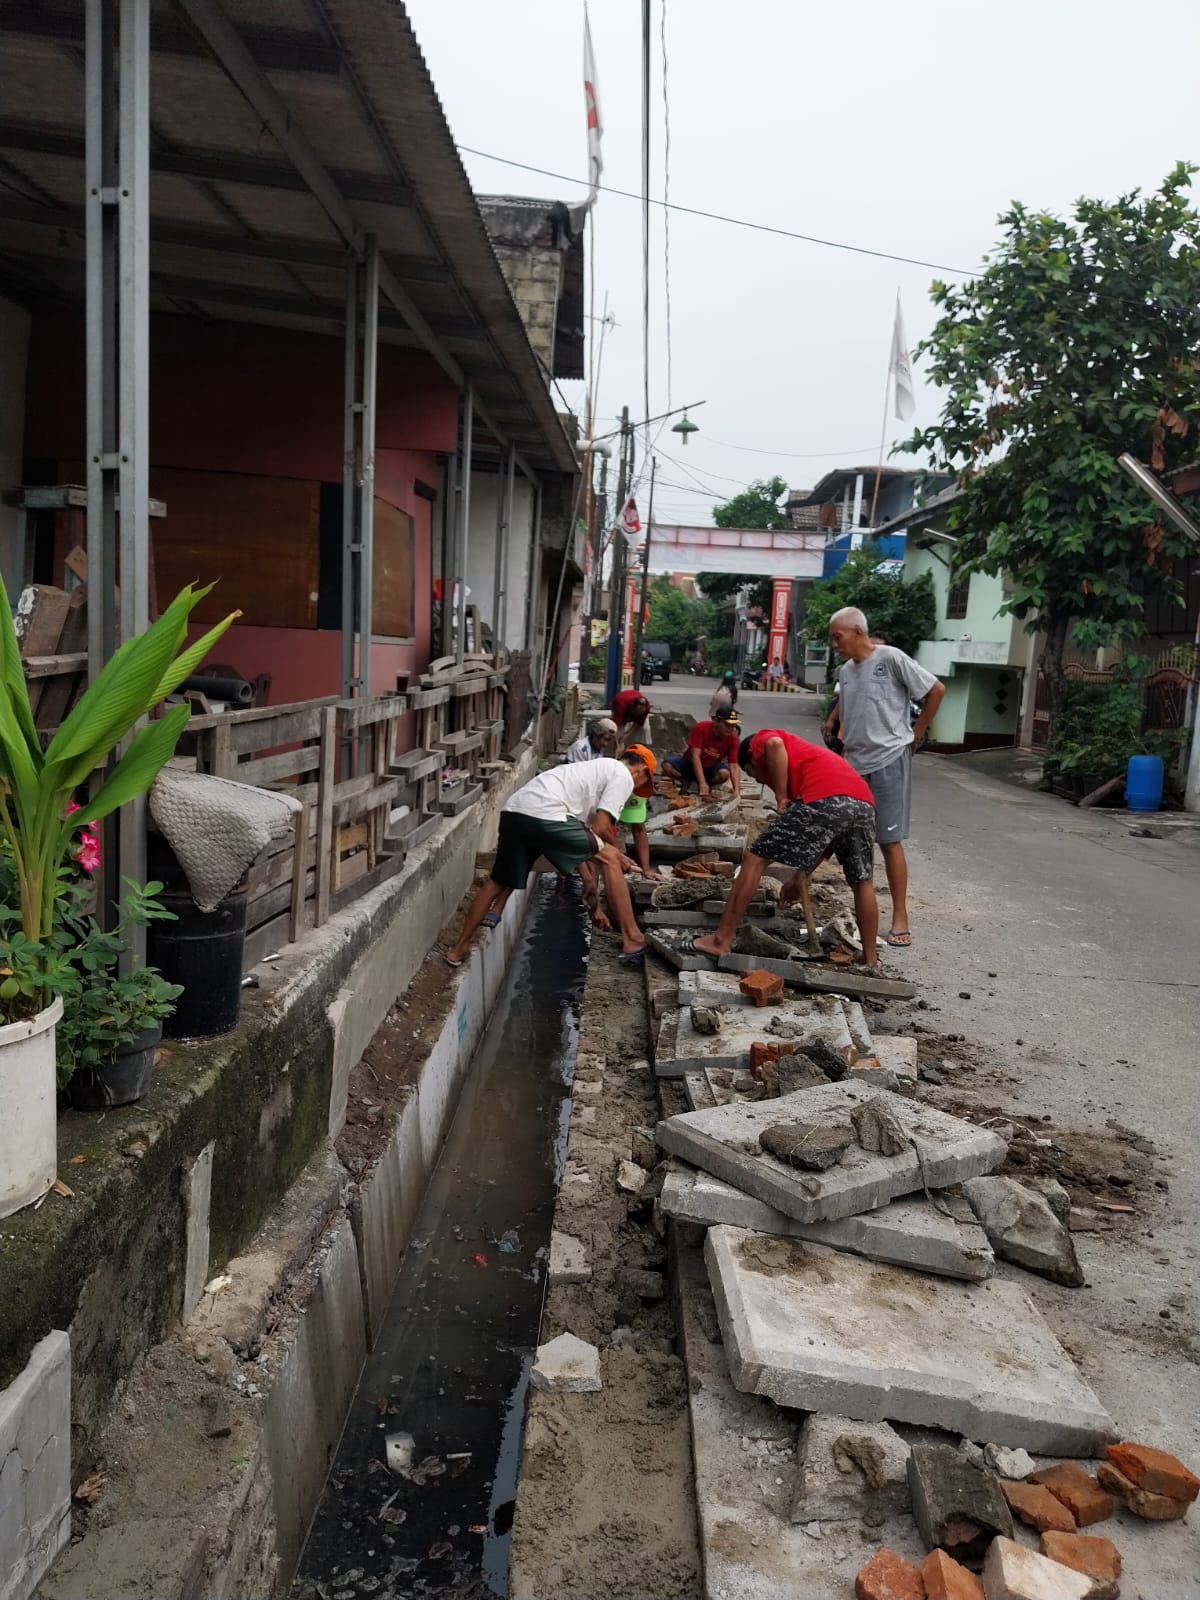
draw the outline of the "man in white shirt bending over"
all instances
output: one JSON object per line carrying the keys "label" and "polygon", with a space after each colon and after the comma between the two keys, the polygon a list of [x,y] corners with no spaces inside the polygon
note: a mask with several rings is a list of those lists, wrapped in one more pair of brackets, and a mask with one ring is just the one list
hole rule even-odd
{"label": "man in white shirt bending over", "polygon": [[618,727],[612,718],[602,717],[593,722],[584,734],[567,748],[563,758],[565,764],[594,761],[606,755],[615,741]]}
{"label": "man in white shirt bending over", "polygon": [[636,787],[646,789],[653,777],[642,753],[629,750],[620,760],[607,757],[549,768],[514,793],[501,810],[496,853],[491,872],[469,906],[460,936],[444,957],[452,968],[463,965],[473,936],[487,914],[499,909],[513,890],[524,890],[535,861],[543,856],[564,876],[592,862],[603,874],[607,901],[622,937],[622,963],[639,964],[645,957],[645,940],[636,922],[623,872],[624,856],[616,845],[616,824]]}
{"label": "man in white shirt bending over", "polygon": [[[832,615],[829,625],[830,643],[844,662],[837,674],[838,696],[824,728],[828,739],[838,718],[845,760],[866,780],[874,798],[877,842],[881,849],[892,905],[892,925],[885,938],[887,945],[903,949],[912,943],[907,907],[908,872],[903,843],[909,832],[913,748],[920,743],[946,691],[940,680],[896,647],[875,643],[869,635],[867,620],[861,610],[849,606]],[[914,724],[911,717],[911,706],[915,701],[922,707]]]}

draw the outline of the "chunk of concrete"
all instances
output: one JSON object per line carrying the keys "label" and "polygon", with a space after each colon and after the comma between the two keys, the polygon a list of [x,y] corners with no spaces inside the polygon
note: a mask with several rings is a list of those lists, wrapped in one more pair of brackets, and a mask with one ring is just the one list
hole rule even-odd
{"label": "chunk of concrete", "polygon": [[1010,1177],[976,1177],[963,1184],[963,1192],[1000,1257],[1066,1286],[1079,1287],[1084,1281],[1071,1234],[1044,1195]]}
{"label": "chunk of concrete", "polygon": [[820,1246],[718,1225],[706,1234],[705,1254],[734,1385],[743,1390],[765,1395],[782,1405],[872,1420],[888,1419],[941,1428],[1057,1455],[1095,1456],[1114,1435],[1113,1423],[1022,1290],[1014,1283],[995,1279],[980,1285],[962,1284],[872,1263]]}
{"label": "chunk of concrete", "polygon": [[908,1444],[886,1423],[864,1423],[814,1412],[801,1427],[797,1447],[797,1485],[791,1512],[792,1522],[859,1520],[867,1511],[900,1516],[909,1510],[910,1501],[907,1480]]}
{"label": "chunk of concrete", "polygon": [[182,1304],[180,1314],[181,1322],[188,1323],[199,1304],[209,1277],[211,1188],[215,1143],[211,1141],[181,1173],[181,1181],[185,1226],[186,1261]]}
{"label": "chunk of concrete", "polygon": [[[747,1070],[751,1063],[751,1047],[757,1042],[776,1037],[790,1037],[800,1051],[819,1041],[827,1044],[845,1061],[853,1055],[853,1046],[841,1004],[826,997],[813,997],[824,1004],[790,998],[770,1008],[769,1016],[742,997],[736,1006],[726,1002],[690,1000],[683,1010],[668,1012],[661,1021],[655,1047],[655,1071],[658,1076],[675,1077],[689,1071],[716,1068]],[[698,1011],[703,1016],[720,1008],[722,1025],[713,1032],[704,1020],[698,1027],[694,1018]],[[788,1024],[786,1035],[780,1028]]]}
{"label": "chunk of concrete", "polygon": [[862,1148],[872,1153],[881,1153],[888,1156],[900,1154],[908,1145],[908,1137],[893,1108],[882,1096],[878,1096],[856,1107],[852,1114],[852,1122],[857,1139]]}
{"label": "chunk of concrete", "polygon": [[0,1394],[0,1595],[5,1600],[25,1600],[35,1589],[71,1536],[71,1348],[66,1331],[50,1331],[35,1345],[24,1368]]}
{"label": "chunk of concrete", "polygon": [[[998,1135],[934,1108],[852,1081],[800,1090],[789,1096],[753,1103],[736,1103],[674,1116],[659,1124],[655,1134],[660,1147],[802,1222],[833,1220],[872,1210],[895,1198],[923,1187],[942,1188],[994,1169],[1004,1158],[1008,1147]],[[764,1128],[792,1120],[844,1125],[855,1108],[873,1098],[887,1104],[911,1141],[899,1154],[887,1156],[851,1146],[840,1164],[823,1173],[799,1173],[760,1149],[759,1137]]]}
{"label": "chunk of concrete", "polygon": [[819,1243],[880,1261],[953,1278],[982,1281],[991,1275],[995,1259],[984,1235],[965,1202],[957,1197],[941,1196],[941,1209],[920,1196],[901,1199],[853,1217],[809,1224],[800,1223],[706,1173],[685,1167],[667,1175],[661,1199],[662,1209],[677,1219],[707,1227],[722,1224]]}
{"label": "chunk of concrete", "polygon": [[983,1583],[986,1600],[1086,1600],[1091,1591],[1091,1578],[1048,1559],[1005,1536],[993,1540],[983,1566]]}
{"label": "chunk of concrete", "polygon": [[579,1239],[555,1229],[551,1234],[548,1271],[549,1287],[585,1283],[591,1279],[592,1270],[588,1260],[586,1247]]}
{"label": "chunk of concrete", "polygon": [[988,1467],[1002,1480],[1023,1481],[1031,1476],[1037,1469],[1035,1461],[1024,1449],[1013,1449],[994,1443],[988,1443],[983,1446],[983,1457]]}
{"label": "chunk of concrete", "polygon": [[762,1130],[759,1142],[763,1150],[787,1166],[812,1171],[824,1171],[839,1162],[855,1140],[855,1130],[848,1124],[825,1124],[814,1122],[791,1122],[769,1126]]}
{"label": "chunk of concrete", "polygon": [[873,1036],[871,1055],[880,1062],[881,1068],[894,1074],[900,1082],[916,1083],[918,1072],[917,1040],[912,1036],[875,1034]]}
{"label": "chunk of concrete", "polygon": [[970,1562],[980,1560],[994,1536],[1012,1536],[1012,1516],[997,1478],[989,1469],[974,1462],[953,1446],[942,1444],[916,1444],[912,1448],[906,1467],[914,1517],[927,1547],[944,1549],[955,1559]]}
{"label": "chunk of concrete", "polygon": [[567,1331],[550,1341],[538,1347],[531,1377],[533,1387],[540,1390],[563,1393],[583,1393],[599,1391],[602,1387],[599,1350]]}
{"label": "chunk of concrete", "polygon": [[640,1195],[649,1175],[646,1170],[631,1160],[621,1160],[618,1164],[616,1175],[616,1186],[621,1192],[632,1195]]}

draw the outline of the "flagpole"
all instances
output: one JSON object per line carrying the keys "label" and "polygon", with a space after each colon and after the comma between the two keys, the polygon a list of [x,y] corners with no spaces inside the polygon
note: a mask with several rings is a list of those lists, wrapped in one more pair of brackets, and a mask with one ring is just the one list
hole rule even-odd
{"label": "flagpole", "polygon": [[647,601],[648,581],[648,571],[653,524],[654,492],[657,461],[652,456],[649,491],[649,501],[645,535],[645,542],[641,567],[640,599],[635,628],[634,659],[634,685],[640,681],[640,662]]}
{"label": "flagpole", "polygon": [[886,438],[888,423],[888,403],[892,378],[891,363],[890,358],[885,383],[885,394],[879,455],[869,516],[869,528],[874,529],[877,502],[879,493],[884,454],[886,447]]}

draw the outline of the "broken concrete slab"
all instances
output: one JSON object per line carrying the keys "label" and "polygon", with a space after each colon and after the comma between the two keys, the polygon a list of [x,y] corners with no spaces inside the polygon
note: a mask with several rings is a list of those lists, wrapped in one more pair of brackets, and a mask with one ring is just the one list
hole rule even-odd
{"label": "broken concrete slab", "polygon": [[770,1125],[761,1131],[760,1147],[787,1166],[808,1171],[823,1171],[840,1162],[846,1151],[855,1141],[855,1130],[848,1124],[827,1124],[790,1121],[779,1125]]}
{"label": "broken concrete slab", "polygon": [[802,1224],[706,1173],[684,1167],[667,1175],[661,1199],[662,1209],[679,1220],[707,1227],[722,1224],[821,1243],[878,1261],[969,1281],[983,1281],[991,1275],[995,1261],[990,1246],[965,1202],[956,1197],[940,1196],[944,1211],[920,1196],[896,1200],[873,1211],[834,1221]]}
{"label": "broken concrete slab", "polygon": [[1079,1287],[1085,1282],[1070,1232],[1052,1208],[1046,1196],[1010,1177],[977,1177],[964,1184],[963,1191],[998,1256],[1066,1286]]}
{"label": "broken concrete slab", "polygon": [[864,972],[847,969],[840,970],[816,963],[806,966],[800,961],[768,957],[750,957],[731,953],[718,958],[717,967],[729,971],[744,971],[759,966],[783,976],[787,984],[806,991],[881,998],[910,999],[916,995],[915,986],[908,981],[876,977]]}
{"label": "broken concrete slab", "polygon": [[968,1458],[954,1447],[943,1443],[922,1443],[913,1445],[906,1467],[914,1517],[923,1539],[930,1548],[942,1548],[959,1561],[979,1562],[994,1536],[1012,1536],[1012,1516],[997,1478],[987,1467]]}
{"label": "broken concrete slab", "polygon": [[697,953],[685,953],[678,948],[680,939],[668,937],[652,928],[646,928],[646,937],[647,948],[680,972],[697,971],[715,968],[716,963],[713,958]]}
{"label": "broken concrete slab", "polygon": [[884,1070],[893,1072],[898,1080],[914,1083],[917,1081],[918,1067],[917,1041],[915,1037],[874,1033],[872,1037],[872,1054]]}
{"label": "broken concrete slab", "polygon": [[1019,1448],[1013,1449],[990,1442],[983,1446],[983,1458],[987,1465],[1000,1479],[1019,1482],[1029,1478],[1037,1469],[1035,1462],[1028,1452]]}
{"label": "broken concrete slab", "polygon": [[599,1391],[602,1387],[599,1350],[567,1331],[537,1348],[530,1381],[535,1389],[564,1393],[583,1393]]}
{"label": "broken concrete slab", "polygon": [[682,1080],[687,1101],[692,1110],[709,1109],[718,1103],[705,1073],[701,1072],[688,1072],[683,1075]]}
{"label": "broken concrete slab", "polygon": [[[805,1000],[790,998],[769,1008],[768,1015],[739,995],[736,1007],[726,1000],[686,998],[680,993],[681,1010],[668,1012],[660,1024],[655,1047],[655,1071],[659,1077],[675,1077],[689,1071],[711,1068],[749,1069],[753,1043],[788,1037],[799,1051],[818,1041],[826,1042],[841,1058],[854,1051],[844,1013],[835,997],[818,996]],[[696,1028],[691,1013],[696,1008],[722,1010],[724,1023],[715,1035]]]}
{"label": "broken concrete slab", "polygon": [[859,1520],[868,1511],[900,1516],[909,1510],[910,1500],[907,1478],[908,1444],[886,1423],[863,1423],[844,1417],[812,1413],[801,1427],[797,1448],[797,1481],[791,1513],[792,1522]]}
{"label": "broken concrete slab", "polygon": [[[991,1170],[1004,1159],[1008,1148],[998,1135],[933,1108],[851,1080],[756,1103],[741,1102],[669,1118],[658,1125],[655,1136],[660,1147],[803,1223],[830,1220],[869,1211],[918,1188],[943,1188]],[[797,1172],[761,1150],[758,1137],[765,1127],[787,1121],[844,1123],[856,1106],[872,1099],[883,1100],[913,1141],[900,1154],[885,1156],[851,1146],[841,1163],[822,1174]]]}
{"label": "broken concrete slab", "polygon": [[1050,1454],[1094,1456],[1114,1434],[1112,1421],[1020,1287],[1004,1280],[971,1286],[877,1264],[817,1245],[720,1226],[708,1230],[705,1253],[733,1381],[740,1388],[769,1396],[781,1405],[875,1420],[888,1419],[932,1426]]}
{"label": "broken concrete slab", "polygon": [[592,1272],[585,1245],[579,1239],[555,1229],[551,1234],[548,1271],[549,1287],[589,1282]]}

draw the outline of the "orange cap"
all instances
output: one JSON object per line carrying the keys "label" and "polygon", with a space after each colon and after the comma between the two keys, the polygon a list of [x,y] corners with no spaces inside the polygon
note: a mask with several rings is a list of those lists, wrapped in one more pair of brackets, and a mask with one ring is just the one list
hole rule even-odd
{"label": "orange cap", "polygon": [[657,766],[657,759],[649,748],[640,744],[633,744],[626,747],[623,753],[625,758],[632,756],[646,766],[649,776],[646,783],[635,788],[634,793],[640,797],[650,798],[654,795],[653,779]]}

